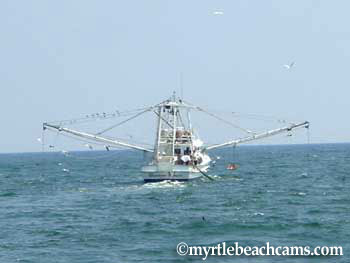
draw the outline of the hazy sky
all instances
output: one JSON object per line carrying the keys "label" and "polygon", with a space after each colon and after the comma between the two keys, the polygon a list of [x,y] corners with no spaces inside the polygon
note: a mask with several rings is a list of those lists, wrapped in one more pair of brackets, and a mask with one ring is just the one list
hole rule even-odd
{"label": "hazy sky", "polygon": [[[1,0],[0,5],[0,99],[1,121],[0,152],[40,151],[40,146],[36,140],[41,134],[41,125],[44,121],[78,117],[90,113],[132,108],[156,103],[170,96],[173,90],[179,91],[179,75],[183,72],[184,98],[200,105],[228,110],[289,117],[312,122],[312,142],[345,142],[350,140],[349,104],[350,94],[349,66],[350,50],[350,1],[293,0],[285,1],[256,0],[196,1],[168,0],[89,1],[83,0],[35,1]],[[282,65],[295,61],[295,66],[289,71]],[[224,11],[224,15],[213,15],[217,10]]]}

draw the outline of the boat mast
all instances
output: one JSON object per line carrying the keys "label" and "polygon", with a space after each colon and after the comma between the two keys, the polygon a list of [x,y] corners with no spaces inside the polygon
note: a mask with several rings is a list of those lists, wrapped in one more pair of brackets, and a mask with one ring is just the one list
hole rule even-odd
{"label": "boat mast", "polygon": [[158,118],[157,133],[156,142],[154,152],[154,160],[158,161],[159,157],[159,147],[161,138],[162,120],[162,114],[163,106],[159,106],[158,109]]}
{"label": "boat mast", "polygon": [[190,109],[188,107],[187,112],[188,126],[189,130],[191,133],[192,135],[192,126],[190,113]]}
{"label": "boat mast", "polygon": [[176,96],[174,91],[173,96],[173,104],[172,108],[173,118],[173,133],[172,150],[172,155],[174,160],[175,150],[176,133],[176,127],[177,123],[176,125],[177,111],[177,107],[175,106],[176,102]]}
{"label": "boat mast", "polygon": [[188,129],[190,133],[190,138],[191,148],[191,152],[195,151],[194,150],[193,141],[193,136],[192,125],[191,121],[190,108],[187,108],[187,115],[188,125]]}

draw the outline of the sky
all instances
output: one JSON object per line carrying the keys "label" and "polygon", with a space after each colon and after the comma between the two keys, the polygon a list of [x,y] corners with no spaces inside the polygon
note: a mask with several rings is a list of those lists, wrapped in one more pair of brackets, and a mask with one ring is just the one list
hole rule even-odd
{"label": "sky", "polygon": [[[0,152],[17,152],[40,151],[41,147],[37,140],[41,135],[42,123],[46,121],[74,118],[90,113],[126,109],[155,104],[169,97],[175,89],[180,94],[182,85],[184,99],[209,108],[278,116],[311,122],[311,141],[317,143],[350,142],[349,103],[350,93],[349,86],[350,30],[349,1],[303,0],[215,0],[172,1],[168,0],[89,1],[83,0],[37,1],[1,0],[0,5],[0,119],[1,123]],[[289,70],[282,66],[295,61],[294,66]]]}

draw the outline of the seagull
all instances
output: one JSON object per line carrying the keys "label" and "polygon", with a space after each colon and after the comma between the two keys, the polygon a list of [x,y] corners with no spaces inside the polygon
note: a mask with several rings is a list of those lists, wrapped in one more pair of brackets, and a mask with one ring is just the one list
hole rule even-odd
{"label": "seagull", "polygon": [[83,145],[87,147],[91,150],[93,149],[92,145],[88,144]]}
{"label": "seagull", "polygon": [[218,11],[214,11],[213,14],[216,15],[222,15],[225,13],[222,11],[216,10]]}
{"label": "seagull", "polygon": [[42,143],[42,139],[41,138],[37,138],[37,141],[40,143]]}
{"label": "seagull", "polygon": [[283,67],[284,67],[289,70],[290,69],[294,66],[295,62],[291,62],[293,63],[283,65]]}

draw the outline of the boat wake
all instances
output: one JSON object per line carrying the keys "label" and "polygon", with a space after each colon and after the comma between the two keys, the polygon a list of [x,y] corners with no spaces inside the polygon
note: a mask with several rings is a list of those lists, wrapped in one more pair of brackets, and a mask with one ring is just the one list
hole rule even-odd
{"label": "boat wake", "polygon": [[150,183],[146,183],[142,186],[145,188],[152,188],[150,189],[157,188],[182,188],[187,187],[185,186],[189,184],[185,182],[173,181],[162,181],[160,182]]}

